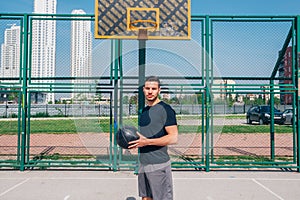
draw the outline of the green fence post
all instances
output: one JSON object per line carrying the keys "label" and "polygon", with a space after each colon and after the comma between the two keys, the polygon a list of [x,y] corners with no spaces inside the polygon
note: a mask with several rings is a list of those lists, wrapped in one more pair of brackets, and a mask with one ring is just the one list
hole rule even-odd
{"label": "green fence post", "polygon": [[297,107],[296,111],[296,115],[298,119],[296,124],[297,136],[297,142],[296,140],[297,146],[297,172],[300,172],[300,147],[299,149],[300,143],[300,124],[299,120],[300,108],[300,104],[299,99],[300,101],[299,81],[300,73],[299,66],[300,62],[299,64],[300,54],[299,56],[300,50],[300,17],[298,14],[296,22],[296,46],[297,50],[296,61],[296,89],[297,87],[296,94],[296,103]]}
{"label": "green fence post", "polygon": [[26,147],[27,127],[26,128],[27,120],[27,83],[28,85],[27,78],[27,72],[28,68],[27,64],[28,48],[28,31],[29,23],[28,25],[29,17],[27,14],[24,14],[24,26],[22,34],[23,34],[23,38],[24,43],[23,54],[22,74],[22,101],[21,105],[22,103],[21,109],[22,115],[21,142],[21,148],[20,146],[21,152],[20,150],[21,157],[20,170],[23,171],[25,170],[25,165]]}
{"label": "green fence post", "polygon": [[117,155],[118,149],[116,141],[116,133],[119,125],[118,122],[118,89],[119,91],[118,82],[118,68],[119,50],[118,51],[119,44],[119,40],[113,40],[114,44],[113,47],[114,49],[112,57],[113,66],[114,74],[114,129],[113,133],[114,137],[114,156],[113,171],[117,171]]}
{"label": "green fence post", "polygon": [[270,150],[271,160],[274,161],[275,157],[275,141],[274,118],[274,86],[274,80],[273,77],[270,81],[270,120]]}
{"label": "green fence post", "polygon": [[206,136],[206,156],[205,160],[206,170],[207,172],[210,171],[210,149],[212,148],[210,145],[210,133],[211,135],[210,128],[210,113],[211,109],[210,92],[210,85],[209,68],[210,70],[209,46],[210,42],[209,41],[210,36],[209,33],[210,28],[209,23],[209,16],[206,16],[205,21],[205,49],[206,53],[205,56],[205,81],[206,79],[205,88],[205,102],[206,106],[205,110],[206,124],[206,128],[205,132]]}

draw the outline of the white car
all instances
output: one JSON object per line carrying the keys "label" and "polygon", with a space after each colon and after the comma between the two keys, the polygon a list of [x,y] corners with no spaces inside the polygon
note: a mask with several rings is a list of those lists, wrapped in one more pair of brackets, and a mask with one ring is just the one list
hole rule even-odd
{"label": "white car", "polygon": [[283,113],[283,117],[285,120],[284,119],[284,124],[293,124],[293,109],[286,109]]}

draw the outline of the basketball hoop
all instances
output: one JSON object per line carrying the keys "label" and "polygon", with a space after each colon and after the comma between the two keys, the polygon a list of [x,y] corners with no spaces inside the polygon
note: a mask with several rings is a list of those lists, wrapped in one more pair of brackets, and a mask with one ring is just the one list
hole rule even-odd
{"label": "basketball hoop", "polygon": [[[146,40],[191,40],[191,0],[124,0],[120,1],[106,0],[96,0],[95,9],[95,38],[100,39],[124,39],[137,40],[135,39]],[[174,32],[179,33],[181,34],[174,34]]]}
{"label": "basketball hoop", "polygon": [[[138,40],[147,40],[148,38],[148,31],[153,31],[157,30],[158,26],[158,25],[155,21],[149,20],[136,20],[129,23],[129,28],[134,32],[138,32]],[[137,26],[140,24],[149,24],[152,26]]]}

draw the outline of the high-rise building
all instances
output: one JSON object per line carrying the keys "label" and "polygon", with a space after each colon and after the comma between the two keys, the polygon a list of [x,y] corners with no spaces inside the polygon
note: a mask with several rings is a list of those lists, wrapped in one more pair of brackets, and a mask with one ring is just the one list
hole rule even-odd
{"label": "high-rise building", "polygon": [[[42,78],[55,77],[55,69],[56,37],[56,20],[50,20],[33,20],[32,27],[32,47],[31,76],[37,78]],[[56,0],[34,0],[34,13],[45,14],[56,14],[56,4],[57,4]],[[36,99],[42,99],[42,103],[54,102],[54,93],[47,93]],[[54,80],[39,80],[35,83],[47,83],[49,84],[54,83]],[[42,18],[51,18],[46,16]]]}
{"label": "high-rise building", "polygon": [[236,97],[236,93],[235,88],[236,82],[233,80],[214,80],[214,84],[219,85],[220,91],[213,94],[213,98],[216,99],[224,100],[231,97],[233,99],[237,98]]}
{"label": "high-rise building", "polygon": [[286,51],[284,55],[284,57],[280,64],[278,71],[279,71],[278,74],[279,78],[283,78],[284,79],[279,81],[279,82],[281,86],[279,87],[282,89],[282,93],[280,94],[280,98],[281,104],[289,105],[292,104],[293,100],[293,95],[288,93],[285,92],[287,92],[289,87],[288,87],[284,85],[292,84],[292,80],[283,80],[292,78],[293,74],[293,58],[294,58],[293,54],[293,50],[291,46],[289,46]]}
{"label": "high-rise building", "polygon": [[[1,46],[1,60],[0,73],[0,77],[13,78],[19,77],[20,73],[20,27],[14,24],[9,28],[5,29],[4,36],[4,42]],[[6,81],[10,83],[10,80]]]}
{"label": "high-rise building", "polygon": [[[71,29],[71,77],[79,77],[71,82],[75,84],[75,87],[89,83],[89,80],[83,79],[81,78],[86,77],[90,77],[92,72],[92,42],[91,23],[90,21],[82,20],[72,20]],[[80,89],[75,89],[71,97],[74,98],[88,98],[92,95],[85,93],[79,92]],[[71,14],[85,14],[85,11],[81,10],[73,10]]]}

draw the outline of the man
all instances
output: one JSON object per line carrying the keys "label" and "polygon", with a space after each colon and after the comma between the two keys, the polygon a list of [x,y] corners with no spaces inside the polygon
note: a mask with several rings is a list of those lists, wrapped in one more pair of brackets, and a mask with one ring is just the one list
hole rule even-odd
{"label": "man", "polygon": [[140,165],[138,177],[139,194],[142,198],[142,200],[173,200],[173,183],[171,171],[171,164],[168,152],[167,145],[174,144],[177,142],[178,135],[178,131],[175,111],[171,107],[171,106],[162,101],[158,97],[161,90],[160,85],[160,81],[156,76],[151,76],[146,79],[143,89],[143,91],[147,101],[147,105],[143,110],[139,120],[140,134],[139,132],[140,139],[130,142],[130,148],[139,148],[140,152]]}

